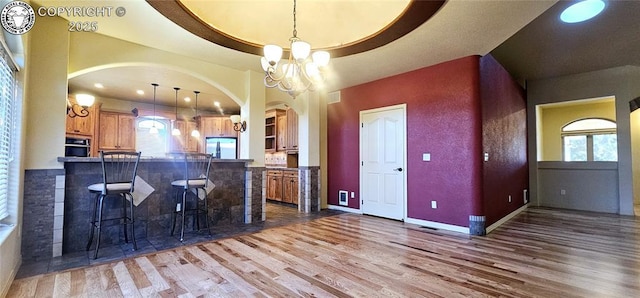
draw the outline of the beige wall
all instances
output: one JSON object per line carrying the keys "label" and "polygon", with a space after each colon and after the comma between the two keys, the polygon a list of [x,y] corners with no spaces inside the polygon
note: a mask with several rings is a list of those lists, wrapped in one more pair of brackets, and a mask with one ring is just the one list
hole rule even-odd
{"label": "beige wall", "polygon": [[615,121],[615,105],[613,97],[608,99],[558,105],[542,105],[540,109],[541,143],[538,147],[542,154],[542,159],[538,161],[562,161],[562,144],[561,131],[562,127],[571,122],[586,118],[603,118]]}
{"label": "beige wall", "polygon": [[[640,205],[640,109],[632,112],[630,117],[631,135],[632,162],[633,176],[633,185],[634,201],[634,205]],[[638,216],[639,214],[635,214]]]}

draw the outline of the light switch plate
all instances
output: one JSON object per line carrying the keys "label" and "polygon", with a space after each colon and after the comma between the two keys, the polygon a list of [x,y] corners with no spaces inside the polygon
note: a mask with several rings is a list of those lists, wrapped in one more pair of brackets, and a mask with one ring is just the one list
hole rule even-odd
{"label": "light switch plate", "polygon": [[423,161],[429,161],[431,160],[431,156],[430,153],[423,153],[422,158]]}
{"label": "light switch plate", "polygon": [[431,208],[433,209],[437,209],[437,202],[435,201],[431,201]]}

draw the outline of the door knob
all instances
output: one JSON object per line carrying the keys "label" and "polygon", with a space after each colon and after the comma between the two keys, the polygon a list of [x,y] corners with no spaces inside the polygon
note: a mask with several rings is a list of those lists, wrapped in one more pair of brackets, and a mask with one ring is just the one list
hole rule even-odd
{"label": "door knob", "polygon": [[394,169],[394,171],[397,171],[402,172],[403,170],[403,169],[399,167],[399,168]]}

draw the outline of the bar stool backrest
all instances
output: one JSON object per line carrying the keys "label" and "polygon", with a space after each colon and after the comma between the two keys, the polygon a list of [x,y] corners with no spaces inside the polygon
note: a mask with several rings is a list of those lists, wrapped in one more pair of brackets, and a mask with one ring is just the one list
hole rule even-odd
{"label": "bar stool backrest", "polygon": [[184,171],[185,189],[197,187],[202,187],[207,188],[208,184],[212,154],[196,153],[184,153]]}
{"label": "bar stool backrest", "polygon": [[[118,193],[126,192],[133,193],[136,175],[141,152],[121,151],[100,151],[100,155],[102,164],[103,180],[103,194]],[[130,183],[130,187],[126,185]]]}

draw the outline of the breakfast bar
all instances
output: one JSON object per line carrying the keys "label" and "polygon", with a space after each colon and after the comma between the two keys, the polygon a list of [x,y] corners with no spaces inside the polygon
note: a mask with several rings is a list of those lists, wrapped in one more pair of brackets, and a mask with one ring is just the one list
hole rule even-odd
{"label": "breakfast bar", "polygon": [[[171,232],[171,217],[176,207],[174,199],[174,191],[170,182],[182,178],[182,162],[169,158],[143,158],[139,162],[134,194],[135,230],[137,239],[165,236]],[[259,196],[251,196],[247,188],[247,177],[260,177],[259,171],[249,171],[246,164],[253,160],[243,159],[213,159],[209,179],[216,186],[209,190],[206,199],[208,203],[208,219],[211,226],[222,225],[241,225],[247,222],[260,221],[262,213]],[[100,159],[96,157],[59,157],[58,162],[64,162],[65,177],[64,198],[64,217],[62,233],[62,254],[86,250],[94,195],[87,190],[88,185],[101,182],[102,176]],[[123,237],[121,227],[115,225],[102,229],[102,244],[119,243]],[[108,200],[105,206],[107,214],[117,215],[120,211],[118,200]],[[192,230],[191,221],[187,216],[187,232]]]}

